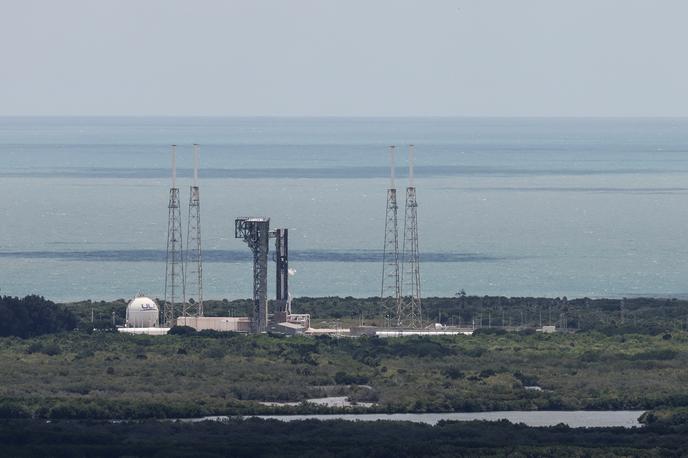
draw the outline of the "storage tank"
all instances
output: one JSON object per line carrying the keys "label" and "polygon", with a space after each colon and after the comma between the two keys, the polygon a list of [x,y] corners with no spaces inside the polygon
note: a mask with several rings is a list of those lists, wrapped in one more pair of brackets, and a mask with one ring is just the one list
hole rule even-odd
{"label": "storage tank", "polygon": [[150,298],[143,296],[137,296],[127,305],[126,312],[126,327],[142,328],[159,327],[159,308],[155,301]]}

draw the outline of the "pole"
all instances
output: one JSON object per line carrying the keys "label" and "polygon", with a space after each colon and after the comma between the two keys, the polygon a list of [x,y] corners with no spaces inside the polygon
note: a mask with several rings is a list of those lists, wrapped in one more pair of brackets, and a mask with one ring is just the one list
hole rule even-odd
{"label": "pole", "polygon": [[388,189],[395,189],[395,145],[391,145],[390,147],[389,145],[389,154],[390,174],[390,188]]}
{"label": "pole", "polygon": [[414,187],[414,167],[413,163],[414,159],[414,145],[410,144],[408,147],[409,175],[409,187]]}
{"label": "pole", "polygon": [[194,153],[194,168],[193,183],[193,187],[198,186],[198,180],[199,158],[199,147],[198,143],[193,145]]}
{"label": "pole", "polygon": [[176,145],[172,144],[174,145],[171,145],[172,167],[172,188],[176,188]]}

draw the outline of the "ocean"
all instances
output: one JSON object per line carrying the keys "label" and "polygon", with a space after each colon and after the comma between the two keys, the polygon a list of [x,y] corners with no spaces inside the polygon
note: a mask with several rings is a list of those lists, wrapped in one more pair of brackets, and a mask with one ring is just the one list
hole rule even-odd
{"label": "ocean", "polygon": [[[484,118],[228,118],[180,117],[0,118],[0,295],[40,294],[54,301],[127,299],[140,292],[156,297],[163,297],[171,144],[176,143],[182,204],[188,202],[193,142],[201,145],[200,190],[204,256],[204,297],[210,299],[251,297],[251,255],[243,242],[234,238],[233,221],[238,216],[270,216],[272,227],[290,228],[290,265],[296,272],[289,282],[293,296],[379,296],[388,170],[388,145],[397,144],[397,185],[402,203],[406,178],[406,144],[415,144],[422,296],[450,296],[462,290],[474,295],[598,297],[688,296],[688,247],[685,241],[688,217],[688,119]],[[186,208],[182,208],[183,225],[186,229]]]}

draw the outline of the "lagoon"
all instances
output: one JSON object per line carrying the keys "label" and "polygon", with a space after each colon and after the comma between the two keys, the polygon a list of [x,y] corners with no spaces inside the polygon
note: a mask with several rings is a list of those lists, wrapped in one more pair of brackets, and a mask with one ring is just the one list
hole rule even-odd
{"label": "lagoon", "polygon": [[[645,411],[510,411],[476,412],[430,413],[405,413],[383,414],[376,413],[350,414],[279,415],[265,415],[247,416],[251,418],[272,419],[286,422],[304,420],[338,420],[361,421],[404,421],[434,425],[441,421],[497,421],[506,420],[512,423],[521,423],[533,427],[544,427],[564,424],[572,428],[595,427],[618,427],[631,428],[643,426],[638,419]],[[231,418],[227,416],[211,416],[198,419],[187,419],[184,421],[221,421]]]}

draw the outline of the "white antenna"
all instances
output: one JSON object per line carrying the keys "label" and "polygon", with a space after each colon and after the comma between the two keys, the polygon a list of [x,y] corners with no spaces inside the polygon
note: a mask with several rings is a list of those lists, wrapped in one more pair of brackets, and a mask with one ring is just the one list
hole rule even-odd
{"label": "white antenna", "polygon": [[193,145],[194,149],[194,166],[193,185],[194,187],[198,186],[198,180],[199,158],[199,147],[198,143]]}
{"label": "white antenna", "polygon": [[389,152],[390,172],[390,189],[395,189],[395,147],[396,146],[393,145],[389,146]]}
{"label": "white antenna", "polygon": [[171,145],[172,149],[172,188],[176,188],[176,145]]}
{"label": "white antenna", "polygon": [[410,144],[408,148],[408,154],[409,176],[409,187],[414,187],[414,174],[413,165],[414,149],[414,145]]}

